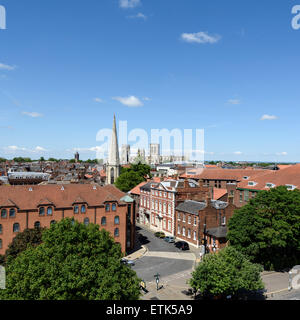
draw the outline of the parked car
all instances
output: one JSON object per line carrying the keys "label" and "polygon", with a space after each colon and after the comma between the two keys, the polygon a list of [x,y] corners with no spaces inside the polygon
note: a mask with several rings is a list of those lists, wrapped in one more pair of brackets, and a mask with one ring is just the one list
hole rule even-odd
{"label": "parked car", "polygon": [[175,237],[171,236],[167,236],[163,239],[167,242],[170,243],[175,243]]}
{"label": "parked car", "polygon": [[124,265],[130,266],[130,267],[135,265],[134,261],[132,260],[130,260],[123,258],[121,259],[121,263],[126,264]]}
{"label": "parked car", "polygon": [[165,233],[163,232],[156,232],[154,235],[159,238],[163,238],[161,239],[165,238]]}
{"label": "parked car", "polygon": [[179,241],[175,243],[175,245],[178,249],[185,250],[189,250],[189,244],[187,242],[183,241]]}

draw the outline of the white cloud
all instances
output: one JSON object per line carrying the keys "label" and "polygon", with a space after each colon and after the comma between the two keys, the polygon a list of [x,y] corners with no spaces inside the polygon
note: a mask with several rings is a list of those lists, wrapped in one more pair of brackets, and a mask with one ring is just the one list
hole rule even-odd
{"label": "white cloud", "polygon": [[115,97],[111,98],[118,101],[124,105],[128,106],[129,107],[138,107],[143,106],[143,104],[137,97],[133,96],[128,96],[130,97]]}
{"label": "white cloud", "polygon": [[10,71],[15,69],[16,67],[17,66],[12,66],[1,63],[0,64],[0,70],[6,70]]}
{"label": "white cloud", "polygon": [[25,148],[26,147],[21,147],[13,145],[11,146],[6,147],[2,148],[4,149],[6,153],[27,152],[25,153],[38,153],[47,151],[46,149],[40,146],[38,146],[33,149]]}
{"label": "white cloud", "polygon": [[276,153],[276,155],[281,156],[285,156],[289,153],[285,152],[279,152],[281,153]]}
{"label": "white cloud", "polygon": [[141,3],[141,1],[139,0],[119,0],[119,6],[122,8],[128,9],[129,8],[134,8],[140,5]]}
{"label": "white cloud", "polygon": [[99,103],[103,103],[104,102],[101,98],[97,98],[97,97],[93,99],[95,102]]}
{"label": "white cloud", "polygon": [[237,105],[241,104],[241,101],[238,99],[229,99],[227,102],[228,104]]}
{"label": "white cloud", "polygon": [[262,120],[274,120],[278,119],[278,117],[274,115],[270,115],[266,114],[264,115],[259,119]]}
{"label": "white cloud", "polygon": [[43,152],[47,151],[45,148],[38,146],[33,150],[36,152]]}
{"label": "white cloud", "polygon": [[146,101],[151,101],[152,99],[148,97],[144,97],[143,100]]}
{"label": "white cloud", "polygon": [[210,35],[206,32],[199,32],[197,33],[182,33],[181,35],[181,39],[189,43],[199,43],[203,44],[208,43],[212,44],[218,42],[221,38],[221,36],[217,35]]}
{"label": "white cloud", "polygon": [[135,15],[128,16],[128,18],[135,19],[135,18],[140,19],[146,20],[147,18],[147,16],[142,13],[139,13]]}
{"label": "white cloud", "polygon": [[42,114],[35,112],[22,112],[23,115],[25,115],[35,118],[44,116]]}
{"label": "white cloud", "polygon": [[241,155],[243,153],[241,151],[237,151],[233,153],[236,155]]}

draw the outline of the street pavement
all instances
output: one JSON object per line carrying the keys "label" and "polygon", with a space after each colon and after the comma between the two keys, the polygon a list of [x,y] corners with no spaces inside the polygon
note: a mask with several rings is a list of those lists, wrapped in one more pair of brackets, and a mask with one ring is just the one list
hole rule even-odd
{"label": "street pavement", "polygon": [[162,281],[175,274],[179,274],[187,271],[191,272],[195,261],[195,255],[188,251],[182,251],[175,247],[174,244],[165,242],[163,239],[156,238],[152,232],[144,229],[137,230],[137,232],[147,238],[148,243],[144,245],[147,247],[147,252],[139,259],[135,261],[135,265],[133,268],[137,273],[140,278],[147,282],[154,282],[155,280],[154,275],[158,273]]}

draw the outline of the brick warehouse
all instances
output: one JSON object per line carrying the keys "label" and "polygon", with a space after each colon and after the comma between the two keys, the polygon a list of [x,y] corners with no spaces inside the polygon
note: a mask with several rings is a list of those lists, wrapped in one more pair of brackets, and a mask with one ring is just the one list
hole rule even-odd
{"label": "brick warehouse", "polygon": [[4,254],[6,249],[18,232],[22,232],[25,228],[44,227],[49,227],[51,223],[58,221],[64,218],[73,218],[79,222],[87,224],[94,223],[110,232],[116,242],[120,243],[123,252],[133,248],[135,240],[135,208],[134,201],[118,189],[112,185],[102,187],[98,185],[85,184],[66,185],[4,186],[0,186],[0,254]]}

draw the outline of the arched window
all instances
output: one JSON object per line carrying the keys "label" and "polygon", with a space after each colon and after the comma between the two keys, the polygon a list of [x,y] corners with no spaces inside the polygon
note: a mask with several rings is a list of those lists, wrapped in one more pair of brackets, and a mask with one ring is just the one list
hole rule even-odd
{"label": "arched window", "polygon": [[117,225],[121,224],[120,223],[120,221],[119,216],[115,216],[114,220],[114,224]]}
{"label": "arched window", "polygon": [[20,227],[19,223],[15,223],[14,225],[13,223],[13,230],[14,234],[15,232],[19,232],[20,231]]}
{"label": "arched window", "polygon": [[1,223],[0,225],[0,234],[4,233],[3,232],[3,227]]}
{"label": "arched window", "polygon": [[39,214],[40,216],[44,216],[45,214],[45,208],[44,207],[40,207],[39,210]]}
{"label": "arched window", "polygon": [[52,207],[48,207],[47,210],[47,215],[52,215],[53,209],[52,211]]}
{"label": "arched window", "polygon": [[15,209],[13,208],[11,208],[9,212],[9,217],[15,217]]}
{"label": "arched window", "polygon": [[79,207],[80,206],[76,205],[74,207],[74,214],[78,214],[79,212]]}
{"label": "arched window", "polygon": [[106,217],[102,217],[101,220],[101,225],[106,225]]}
{"label": "arched window", "polygon": [[86,226],[89,225],[89,218],[85,218],[84,221],[84,223]]}
{"label": "arched window", "polygon": [[7,210],[6,209],[2,209],[1,212],[1,218],[7,218]]}
{"label": "arched window", "polygon": [[37,220],[34,224],[34,228],[39,229],[40,227],[40,222],[38,221]]}
{"label": "arched window", "polygon": [[86,211],[86,207],[87,206],[83,205],[81,207],[81,213],[85,213]]}
{"label": "arched window", "polygon": [[0,249],[2,249],[2,239],[0,239]]}
{"label": "arched window", "polygon": [[108,212],[110,211],[110,204],[106,204],[105,207],[105,211]]}
{"label": "arched window", "polygon": [[56,223],[55,219],[54,221],[53,219],[50,223],[50,225],[52,225]]}
{"label": "arched window", "polygon": [[119,236],[119,228],[115,228],[114,232],[114,236],[117,237]]}
{"label": "arched window", "polygon": [[116,211],[116,204],[114,202],[112,205],[112,211]]}

